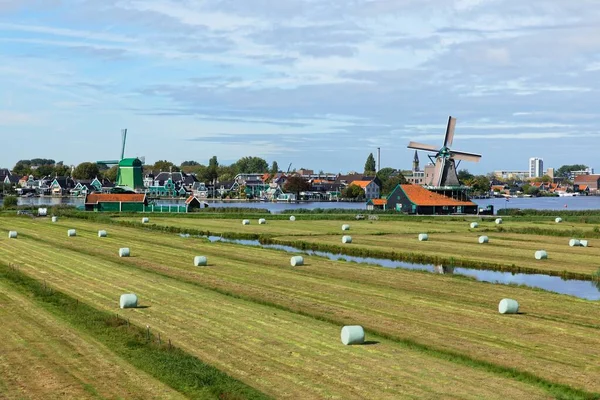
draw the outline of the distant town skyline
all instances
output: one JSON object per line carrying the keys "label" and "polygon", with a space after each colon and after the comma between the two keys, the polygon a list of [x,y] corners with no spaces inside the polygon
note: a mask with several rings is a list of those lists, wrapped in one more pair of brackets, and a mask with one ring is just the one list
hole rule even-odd
{"label": "distant town skyline", "polygon": [[457,118],[455,147],[484,155],[479,164],[464,162],[460,167],[478,175],[500,169],[522,170],[531,156],[543,158],[545,168],[578,163],[594,167],[596,143],[600,137],[600,116],[597,112],[600,81],[600,9],[594,0],[529,2],[468,0],[348,1],[315,2],[306,0],[181,2],[168,0],[90,0],[75,3],[5,0],[0,3],[0,140],[0,166],[10,168],[20,159],[51,158],[71,164],[117,157],[120,149],[120,128],[129,128],[127,156],[145,156],[148,163],[163,159],[178,163],[191,159],[206,164],[213,155],[227,165],[244,156],[259,156],[270,162],[332,172],[361,171],[368,154],[381,149],[381,166],[410,170],[414,152],[406,148],[410,140],[440,146],[449,114]]}

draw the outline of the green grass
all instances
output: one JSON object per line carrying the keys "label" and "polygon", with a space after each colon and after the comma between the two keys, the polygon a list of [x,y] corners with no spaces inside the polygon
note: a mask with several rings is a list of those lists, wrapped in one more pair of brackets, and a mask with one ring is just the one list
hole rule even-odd
{"label": "green grass", "polygon": [[[59,318],[88,334],[141,371],[145,372],[190,398],[201,399],[267,399],[267,396],[230,377],[222,372],[177,348],[171,347],[164,337],[161,345],[153,333],[148,336],[144,329],[130,324],[124,319],[110,313],[97,310],[92,307],[58,291],[49,289],[45,285],[15,269],[0,263],[0,280],[7,282],[21,292],[32,296],[35,302]],[[88,391],[92,390],[93,386],[87,385]]]}
{"label": "green grass", "polygon": [[[105,293],[117,287],[129,290],[121,281],[126,280],[138,288],[147,282],[146,294],[163,308],[167,303],[196,301],[203,314],[208,313],[212,322],[220,323],[220,312],[213,312],[214,303],[230,303],[220,295],[243,301],[234,307],[242,307],[230,324],[249,320],[262,322],[254,328],[280,338],[287,328],[273,326],[268,309],[295,321],[311,332],[330,331],[334,337],[340,332],[327,327],[359,322],[374,335],[392,340],[384,346],[400,351],[392,343],[421,353],[426,365],[431,365],[429,357],[444,359],[475,371],[483,371],[552,390],[553,395],[577,398],[594,398],[593,394],[577,390],[599,391],[594,378],[600,371],[593,361],[598,358],[598,304],[539,291],[408,271],[397,271],[349,263],[327,261],[314,257],[306,257],[306,266],[299,269],[289,268],[289,255],[281,252],[223,244],[209,244],[200,240],[111,225],[108,239],[96,239],[97,229],[107,228],[82,221],[62,220],[59,224],[19,221],[18,229],[23,240],[6,241],[1,252],[10,258],[19,260],[30,274],[40,277],[50,271],[55,283],[78,293],[79,288],[85,288],[86,298],[107,302]],[[203,325],[195,325],[182,308],[175,306],[170,315],[162,315],[161,323],[195,333],[178,340],[197,350],[193,343]],[[515,317],[499,317],[495,310],[501,297],[518,298],[526,315]],[[313,365],[323,351],[342,365],[350,361],[323,348],[324,342],[315,338],[311,345],[322,350],[303,358],[302,366]],[[361,370],[372,364],[396,368],[389,360],[362,358],[352,361],[359,364]],[[210,268],[195,268],[191,266],[193,255],[208,255]],[[132,248],[132,259],[118,259],[115,252],[122,244]],[[265,351],[262,359],[268,366],[281,361],[279,354]],[[69,240],[64,233],[68,227],[77,228],[79,237]],[[295,344],[296,339],[284,334],[277,344]],[[290,312],[327,323],[322,325],[292,316]],[[364,389],[379,392],[370,382],[363,382]],[[181,295],[170,294],[163,287],[181,290]],[[225,326],[210,327],[222,335]],[[237,352],[238,342],[225,341]],[[31,249],[28,255],[22,255],[25,249]],[[268,339],[256,338],[259,344]],[[253,353],[247,357],[253,359],[258,356]],[[154,306],[143,312],[153,312]],[[109,288],[101,288],[100,281]]]}

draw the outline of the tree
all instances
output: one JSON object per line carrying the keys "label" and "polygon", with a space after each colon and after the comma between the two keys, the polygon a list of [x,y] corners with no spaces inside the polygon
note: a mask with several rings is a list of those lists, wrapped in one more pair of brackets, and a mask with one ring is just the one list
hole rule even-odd
{"label": "tree", "polygon": [[376,176],[380,179],[382,183],[388,180],[392,174],[393,174],[397,171],[393,168],[387,167],[383,168],[382,168],[377,172]]}
{"label": "tree", "polygon": [[214,156],[210,158],[207,170],[206,176],[209,182],[215,181],[217,180],[219,176],[218,171],[219,164],[216,156]]}
{"label": "tree", "polygon": [[367,174],[371,173],[375,173],[376,169],[376,163],[374,157],[372,153],[370,153],[365,163],[364,173]]}
{"label": "tree", "polygon": [[89,162],[83,162],[76,167],[73,172],[72,177],[75,179],[91,180],[98,176],[99,172],[99,169],[97,164]]}
{"label": "tree", "polygon": [[15,196],[5,196],[4,198],[4,202],[3,204],[4,208],[9,208],[16,207],[18,204],[18,198]]}
{"label": "tree", "polygon": [[270,172],[271,175],[276,175],[279,171],[278,164],[275,160],[274,162],[273,160]]}
{"label": "tree", "polygon": [[404,176],[400,173],[397,174],[399,175],[393,176],[391,177],[384,182],[382,182],[381,194],[382,196],[387,195],[388,195],[400,184],[407,184],[407,182]]}
{"label": "tree", "polygon": [[365,193],[364,192],[364,191],[360,186],[352,184],[353,185],[349,185],[343,192],[342,195],[344,198],[353,199],[359,199],[364,198]]}
{"label": "tree", "polygon": [[557,170],[555,176],[560,177],[568,178],[570,174],[570,172],[575,171],[579,171],[584,170],[588,168],[588,166],[581,164],[576,164],[572,165],[564,165],[562,166]]}
{"label": "tree", "polygon": [[197,166],[201,164],[195,161],[191,160],[189,161],[184,161],[181,165],[181,167],[192,166]]}
{"label": "tree", "polygon": [[152,168],[155,170],[166,172],[172,171],[175,172],[179,172],[179,168],[173,163],[169,161],[165,160],[160,160],[156,162]]}
{"label": "tree", "polygon": [[47,176],[51,176],[55,168],[51,165],[42,165],[32,171],[33,176],[36,178],[41,178]]}
{"label": "tree", "polygon": [[31,172],[31,161],[29,160],[21,160],[16,163],[12,170],[12,173],[21,176],[29,175]]}
{"label": "tree", "polygon": [[116,165],[104,172],[104,177],[114,183],[116,182],[117,178],[118,170],[118,166]]}
{"label": "tree", "polygon": [[293,176],[288,178],[284,185],[284,191],[294,193],[296,194],[296,199],[299,199],[300,193],[301,192],[310,190],[310,185],[308,181],[303,178],[299,176]]}
{"label": "tree", "polygon": [[62,164],[56,164],[54,167],[53,174],[56,176],[66,176],[69,174],[70,170],[70,168]]}
{"label": "tree", "polygon": [[474,177],[468,170],[464,169],[458,171],[457,175],[460,182],[464,182],[472,180]]}
{"label": "tree", "polygon": [[469,182],[469,184],[474,192],[482,194],[484,193],[488,193],[491,189],[491,185],[489,180],[487,176],[483,175],[479,175],[477,176],[473,176]]}
{"label": "tree", "polygon": [[237,161],[234,165],[238,173],[264,173],[268,172],[269,167],[267,162],[263,159],[259,157],[243,157]]}

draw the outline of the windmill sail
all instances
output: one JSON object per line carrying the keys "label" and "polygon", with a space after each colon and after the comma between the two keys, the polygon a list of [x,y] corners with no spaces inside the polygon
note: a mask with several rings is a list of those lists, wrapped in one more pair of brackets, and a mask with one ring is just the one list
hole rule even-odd
{"label": "windmill sail", "polygon": [[448,147],[452,146],[452,145],[454,134],[456,123],[456,118],[450,116],[448,122],[447,128],[444,141],[444,147]]}
{"label": "windmill sail", "polygon": [[438,152],[438,148],[436,146],[424,144],[419,143],[411,141],[407,147],[413,149],[427,151],[434,152]]}

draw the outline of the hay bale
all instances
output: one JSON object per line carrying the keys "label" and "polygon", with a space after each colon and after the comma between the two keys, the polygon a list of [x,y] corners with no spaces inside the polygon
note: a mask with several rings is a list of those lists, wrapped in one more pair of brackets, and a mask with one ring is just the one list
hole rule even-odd
{"label": "hay bale", "polygon": [[261,224],[266,224],[266,219],[262,218],[258,220],[258,223]]}
{"label": "hay bale", "polygon": [[481,244],[484,244],[489,242],[489,238],[486,236],[481,236],[478,238],[478,242]]}
{"label": "hay bale", "polygon": [[250,224],[250,220],[246,220],[248,219],[242,221],[242,225],[248,225]]}
{"label": "hay bale", "polygon": [[143,217],[142,219],[142,223],[145,224],[149,223],[149,218],[147,217]]}
{"label": "hay bale", "polygon": [[293,256],[292,258],[291,256],[290,262],[291,266],[295,267],[296,266],[301,266],[304,264],[304,260],[302,256]]}
{"label": "hay bale", "polygon": [[76,235],[76,230],[74,229],[69,229],[67,233],[68,235],[68,237],[75,237]]}
{"label": "hay bale", "polygon": [[18,234],[17,231],[9,231],[8,236],[9,239],[12,239],[17,238]]}
{"label": "hay bale", "polygon": [[120,248],[119,251],[119,257],[129,257],[130,255],[130,249],[128,248]]}
{"label": "hay bale", "polygon": [[498,308],[500,314],[517,314],[519,309],[519,304],[516,300],[505,298],[506,299],[502,299],[499,303]]}
{"label": "hay bale", "polygon": [[293,222],[294,220],[295,222],[296,218],[295,216],[291,216],[290,215],[289,220]]}
{"label": "hay bale", "polygon": [[470,225],[470,228],[473,229],[480,227],[478,226],[480,225],[476,222],[472,222]]}
{"label": "hay bale", "polygon": [[98,233],[98,237],[103,238],[103,237],[107,237],[107,231],[103,230],[99,230]]}
{"label": "hay bale", "polygon": [[58,218],[57,216],[53,216],[52,218],[52,222],[54,223],[58,222]]}
{"label": "hay bale", "polygon": [[133,294],[122,294],[120,297],[120,307],[121,309],[128,308],[137,308],[138,304],[138,300],[137,295]]}
{"label": "hay bale", "polygon": [[584,247],[588,247],[588,240],[580,240],[580,246]]}
{"label": "hay bale", "polygon": [[350,230],[350,225],[348,224],[343,224],[342,227],[342,231],[346,231]]}
{"label": "hay bale", "polygon": [[577,247],[581,245],[580,242],[580,240],[576,239],[570,239],[569,244],[570,247]]}
{"label": "hay bale", "polygon": [[342,238],[342,243],[347,244],[353,243],[352,242],[352,237],[348,235],[344,235]]}
{"label": "hay bale", "polygon": [[535,252],[535,259],[540,260],[549,258],[548,257],[547,252],[544,250],[539,250]]}
{"label": "hay bale", "polygon": [[341,340],[344,345],[364,344],[365,335],[363,327],[358,325],[353,325],[351,326],[344,326],[341,331]]}
{"label": "hay bale", "polygon": [[424,233],[422,233],[418,235],[418,240],[421,241],[428,241],[428,234]]}
{"label": "hay bale", "polygon": [[560,223],[562,222],[562,218],[558,217],[556,218],[555,219],[555,223]]}
{"label": "hay bale", "polygon": [[198,267],[199,266],[207,266],[207,257],[205,256],[195,256],[194,261],[194,266]]}
{"label": "hay bale", "polygon": [[495,221],[496,224],[499,225],[503,223],[503,222],[502,218],[497,218]]}

